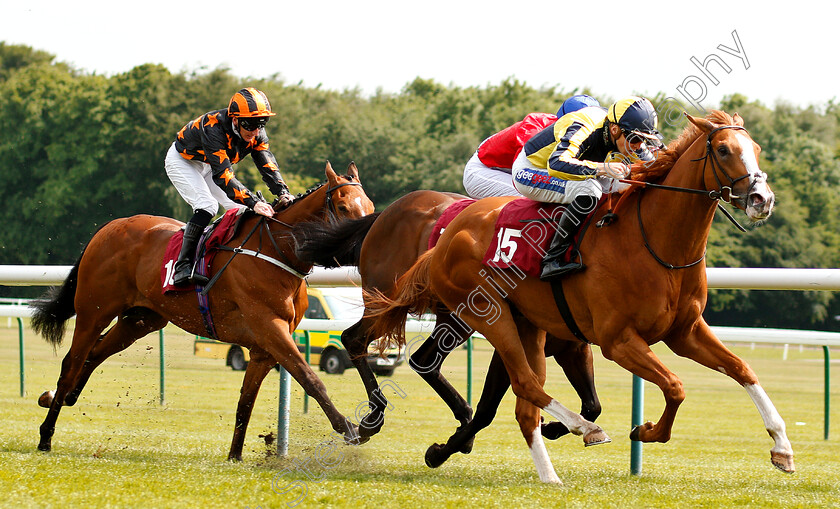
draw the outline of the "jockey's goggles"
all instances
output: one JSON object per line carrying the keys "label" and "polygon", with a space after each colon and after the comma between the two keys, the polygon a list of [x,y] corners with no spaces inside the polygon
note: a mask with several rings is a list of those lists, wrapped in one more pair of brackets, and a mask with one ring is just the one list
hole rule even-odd
{"label": "jockey's goggles", "polygon": [[643,143],[649,139],[638,132],[622,130],[625,138],[628,144],[634,144]]}
{"label": "jockey's goggles", "polygon": [[245,130],[250,131],[254,131],[259,129],[263,127],[267,124],[268,117],[239,117],[238,122],[240,127]]}

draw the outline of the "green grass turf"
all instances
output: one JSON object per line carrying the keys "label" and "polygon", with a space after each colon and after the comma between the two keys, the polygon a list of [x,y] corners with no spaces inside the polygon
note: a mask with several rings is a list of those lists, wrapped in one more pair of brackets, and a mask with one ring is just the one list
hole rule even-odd
{"label": "green grass turf", "polygon": [[[770,439],[747,393],[729,378],[655,347],[657,354],[683,380],[687,394],[668,444],[645,444],[641,477],[629,474],[631,375],[596,352],[596,381],[604,410],[598,422],[613,439],[613,443],[585,449],[579,437],[567,436],[546,445],[563,487],[541,485],[513,415],[514,398],[507,394],[494,424],[477,437],[472,455],[455,455],[438,470],[425,467],[423,454],[430,443],[443,441],[455,430],[455,421],[441,400],[404,364],[392,377],[407,397],[392,396],[383,431],[364,446],[328,446],[331,430],[325,417],[312,399],[304,415],[301,388],[293,382],[289,456],[280,459],[259,435],[276,432],[279,375],[272,370],[264,384],[250,424],[242,463],[226,462],[242,374],[225,367],[221,361],[193,357],[192,337],[171,326],[165,330],[166,405],[159,405],[158,335],[150,335],[98,368],[76,406],[62,409],[50,453],[37,452],[38,428],[47,412],[35,403],[42,390],[53,389],[71,336],[57,352],[25,328],[26,397],[19,397],[18,332],[14,319],[0,322],[0,507],[285,507],[308,489],[298,507],[696,507],[840,507],[840,374],[834,361],[831,440],[823,440],[823,353],[818,349],[793,347],[783,362],[781,347],[732,347],[752,365],[786,422],[799,470],[791,476],[778,471],[769,464]],[[342,375],[321,375],[335,404],[348,416],[367,399],[354,369]],[[572,409],[580,405],[558,367],[549,361],[547,392]],[[464,394],[466,390],[466,351],[456,350],[445,365],[445,373]],[[491,350],[485,342],[476,344],[473,402],[477,402]],[[645,418],[656,421],[664,404],[658,388],[646,383]],[[299,467],[308,462],[311,478]],[[318,457],[331,468],[317,466]]]}

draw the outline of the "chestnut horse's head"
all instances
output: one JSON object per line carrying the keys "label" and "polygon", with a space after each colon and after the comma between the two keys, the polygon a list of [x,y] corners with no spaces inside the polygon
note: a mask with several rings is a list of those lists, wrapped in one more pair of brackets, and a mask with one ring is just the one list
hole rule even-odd
{"label": "chestnut horse's head", "polygon": [[723,200],[732,203],[745,212],[752,223],[768,219],[774,206],[775,196],[767,182],[767,175],[759,169],[758,157],[761,149],[752,139],[743,126],[743,120],[737,113],[732,116],[732,124],[716,124],[707,118],[699,118],[686,114],[689,121],[706,135],[706,151],[704,163],[704,182],[708,190],[720,192]]}
{"label": "chestnut horse's head", "polygon": [[366,194],[360,182],[358,169],[354,163],[350,163],[347,175],[338,175],[332,168],[328,161],[325,169],[326,181],[310,189],[287,207],[280,209],[275,208],[276,212],[286,215],[284,220],[295,222],[312,220],[316,218],[330,222],[334,222],[345,219],[357,219],[373,213],[375,209],[373,204]]}
{"label": "chestnut horse's head", "polygon": [[326,199],[329,219],[333,221],[343,219],[351,219],[363,217],[374,212],[374,205],[365,193],[361,186],[358,170],[354,162],[350,162],[347,175],[339,176],[333,170],[328,161],[325,172],[327,177]]}

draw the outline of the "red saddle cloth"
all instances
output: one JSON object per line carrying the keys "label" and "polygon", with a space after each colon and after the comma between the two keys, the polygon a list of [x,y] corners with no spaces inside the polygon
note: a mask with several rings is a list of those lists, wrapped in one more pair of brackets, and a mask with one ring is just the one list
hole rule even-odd
{"label": "red saddle cloth", "polygon": [[468,206],[478,201],[474,199],[464,199],[455,202],[446,209],[436,222],[428,242],[428,250],[435,246],[444,230],[455,217]]}
{"label": "red saddle cloth", "polygon": [[[556,230],[556,223],[565,209],[565,205],[538,202],[525,198],[519,198],[508,203],[504,206],[495,224],[494,239],[484,256],[483,263],[490,267],[504,269],[515,267],[530,276],[538,277],[541,270],[540,263]],[[573,250],[568,249],[565,256],[570,257]]]}
{"label": "red saddle cloth", "polygon": [[[230,209],[224,215],[215,225],[209,235],[205,232],[204,245],[204,255],[199,261],[197,272],[208,275],[211,262],[218,251],[215,247],[230,242],[236,231],[236,227],[244,209]],[[163,293],[174,291],[186,291],[195,289],[195,285],[190,284],[177,287],[171,284],[174,271],[174,266],[180,252],[184,232],[183,228],[174,234],[167,245],[161,269],[161,280]]]}

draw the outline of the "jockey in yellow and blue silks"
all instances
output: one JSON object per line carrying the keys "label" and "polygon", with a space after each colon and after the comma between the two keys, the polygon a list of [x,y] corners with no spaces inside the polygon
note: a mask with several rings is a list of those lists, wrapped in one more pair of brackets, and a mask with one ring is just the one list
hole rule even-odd
{"label": "jockey in yellow and blue silks", "polygon": [[590,106],[600,106],[599,102],[592,97],[584,94],[577,94],[565,100],[556,114],[542,113],[530,113],[521,120],[485,139],[465,166],[463,177],[463,185],[469,197],[479,199],[494,196],[520,196],[519,192],[514,188],[511,175],[513,162],[527,141],[534,135],[566,114]]}
{"label": "jockey in yellow and blue silks", "polygon": [[652,158],[646,148],[647,144],[657,148],[661,145],[661,136],[657,130],[657,114],[649,100],[631,95],[614,103],[607,108],[589,107],[564,115],[553,124],[533,136],[525,145],[513,165],[514,187],[526,197],[543,202],[568,204],[556,227],[557,231],[542,262],[541,279],[547,280],[584,267],[580,262],[563,263],[561,259],[583,220],[593,210],[603,193],[623,190],[623,185],[616,180],[626,177],[630,170],[623,162],[603,162],[611,152],[617,151],[634,160]]}

